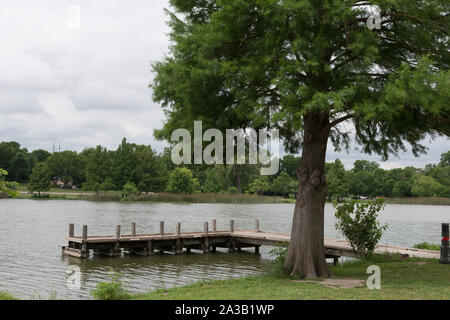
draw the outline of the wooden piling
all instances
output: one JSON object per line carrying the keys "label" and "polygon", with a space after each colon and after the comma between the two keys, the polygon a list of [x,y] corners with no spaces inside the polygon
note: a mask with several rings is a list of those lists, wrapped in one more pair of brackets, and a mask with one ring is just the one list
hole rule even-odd
{"label": "wooden piling", "polygon": [[203,226],[204,226],[204,237],[203,252],[206,253],[204,254],[209,253],[209,241],[208,237],[209,231],[209,226],[208,222],[204,222]]}
{"label": "wooden piling", "polygon": [[230,220],[230,233],[234,233],[234,220]]}
{"label": "wooden piling", "polygon": [[131,227],[131,233],[134,238],[136,235],[136,223],[134,222],[132,222]]}
{"label": "wooden piling", "polygon": [[121,235],[121,225],[116,225],[116,232],[115,237],[116,239],[120,239]]}
{"label": "wooden piling", "polygon": [[256,219],[255,222],[255,231],[256,233],[260,233],[260,224],[258,219]]}
{"label": "wooden piling", "polygon": [[81,256],[84,257],[88,257],[89,255],[88,247],[87,243],[88,235],[88,227],[87,225],[83,225],[82,234],[82,243]]}
{"label": "wooden piling", "polygon": [[164,235],[164,221],[160,221],[160,235]]}
{"label": "wooden piling", "polygon": [[214,219],[212,221],[212,232],[215,233],[217,232],[217,221],[218,220]]}
{"label": "wooden piling", "polygon": [[69,237],[72,238],[74,237],[74,226],[75,228],[74,224],[69,224]]}
{"label": "wooden piling", "polygon": [[441,252],[440,263],[443,264],[450,264],[450,256],[449,258],[450,252],[449,244],[450,238],[450,232],[449,228],[450,224],[446,223],[442,223],[442,241]]}
{"label": "wooden piling", "polygon": [[177,223],[176,228],[176,236],[178,237],[176,241],[176,245],[175,252],[177,254],[183,253],[182,241],[181,240],[179,237],[181,236],[181,223]]}

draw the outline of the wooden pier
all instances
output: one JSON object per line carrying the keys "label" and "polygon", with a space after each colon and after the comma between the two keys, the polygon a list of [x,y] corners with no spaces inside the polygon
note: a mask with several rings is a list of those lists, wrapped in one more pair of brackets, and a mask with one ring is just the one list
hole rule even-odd
{"label": "wooden pier", "polygon": [[[212,229],[210,229],[208,221],[203,224],[203,232],[181,232],[181,223],[177,223],[175,233],[164,233],[164,222],[160,222],[160,232],[156,234],[136,234],[136,223],[131,223],[131,234],[121,234],[121,226],[117,224],[115,235],[111,236],[88,236],[88,227],[83,225],[82,235],[77,237],[74,233],[74,224],[69,225],[68,245],[62,247],[63,254],[78,258],[88,258],[91,252],[95,255],[117,257],[123,254],[149,256],[157,252],[167,252],[175,254],[189,253],[193,250],[198,250],[204,253],[215,253],[218,248],[225,248],[229,253],[238,252],[246,248],[253,248],[258,255],[261,246],[288,246],[291,236],[287,234],[274,233],[261,231],[259,221],[255,220],[255,226],[253,230],[235,230],[235,223],[231,219],[228,230],[218,232],[216,220],[212,220]],[[383,245],[377,245],[375,253],[384,254],[382,253],[398,254],[408,257],[440,259],[440,252],[434,251]],[[339,257],[357,257],[346,240],[324,239],[325,251],[326,258],[333,258],[336,264]]]}

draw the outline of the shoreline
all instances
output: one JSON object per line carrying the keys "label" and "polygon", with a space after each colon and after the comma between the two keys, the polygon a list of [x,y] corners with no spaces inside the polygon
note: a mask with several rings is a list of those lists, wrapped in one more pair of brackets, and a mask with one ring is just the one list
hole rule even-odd
{"label": "shoreline", "polygon": [[[265,204],[269,203],[286,204],[295,204],[295,199],[273,196],[248,195],[248,194],[237,195],[217,193],[205,194],[206,193],[192,194],[183,194],[161,193],[144,194],[139,196],[132,196],[130,200],[126,201],[122,200],[120,192],[110,192],[97,194],[90,192],[50,192],[45,194],[49,196],[38,198],[26,192],[21,191],[15,199],[46,200],[79,200],[99,202],[152,202],[175,203],[191,204],[198,203],[213,204],[217,203],[246,204]],[[410,197],[408,198],[383,198],[386,204],[411,205],[422,205],[445,206],[450,206],[450,198],[420,197]]]}

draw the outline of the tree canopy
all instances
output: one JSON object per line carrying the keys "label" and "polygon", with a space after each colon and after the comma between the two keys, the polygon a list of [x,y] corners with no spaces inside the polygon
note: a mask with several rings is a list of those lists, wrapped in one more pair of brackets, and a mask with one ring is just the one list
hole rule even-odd
{"label": "tree canopy", "polygon": [[[326,150],[329,139],[337,151],[349,147],[351,135],[343,123],[352,120],[356,142],[365,153],[376,153],[387,159],[389,154],[404,150],[409,144],[415,156],[427,150],[421,142],[426,136],[450,135],[450,90],[448,31],[450,2],[443,0],[376,0],[372,1],[324,0],[171,0],[170,22],[172,43],[169,55],[153,66],[156,75],[153,85],[155,101],[162,103],[168,118],[163,128],[155,133],[157,138],[168,139],[176,128],[192,128],[194,120],[202,120],[204,128],[278,128],[287,150],[296,152],[301,146],[302,156],[297,169],[299,181],[299,194],[294,214],[290,245],[284,268],[285,272],[295,276],[312,277],[331,276],[323,256],[324,206],[328,191],[325,173]],[[380,11],[380,27],[369,28],[367,22],[377,5]],[[366,178],[370,172],[362,171],[356,173]]]}

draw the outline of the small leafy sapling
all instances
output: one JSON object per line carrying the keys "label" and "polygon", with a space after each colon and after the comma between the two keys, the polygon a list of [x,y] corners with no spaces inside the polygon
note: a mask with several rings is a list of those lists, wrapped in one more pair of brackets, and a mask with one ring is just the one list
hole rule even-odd
{"label": "small leafy sapling", "polygon": [[355,200],[348,202],[334,204],[336,211],[335,215],[337,220],[336,224],[336,228],[341,231],[352,247],[355,252],[361,257],[373,253],[384,231],[388,228],[387,224],[381,225],[377,219],[379,212],[384,209],[384,200],[378,199],[374,201],[366,202]]}

